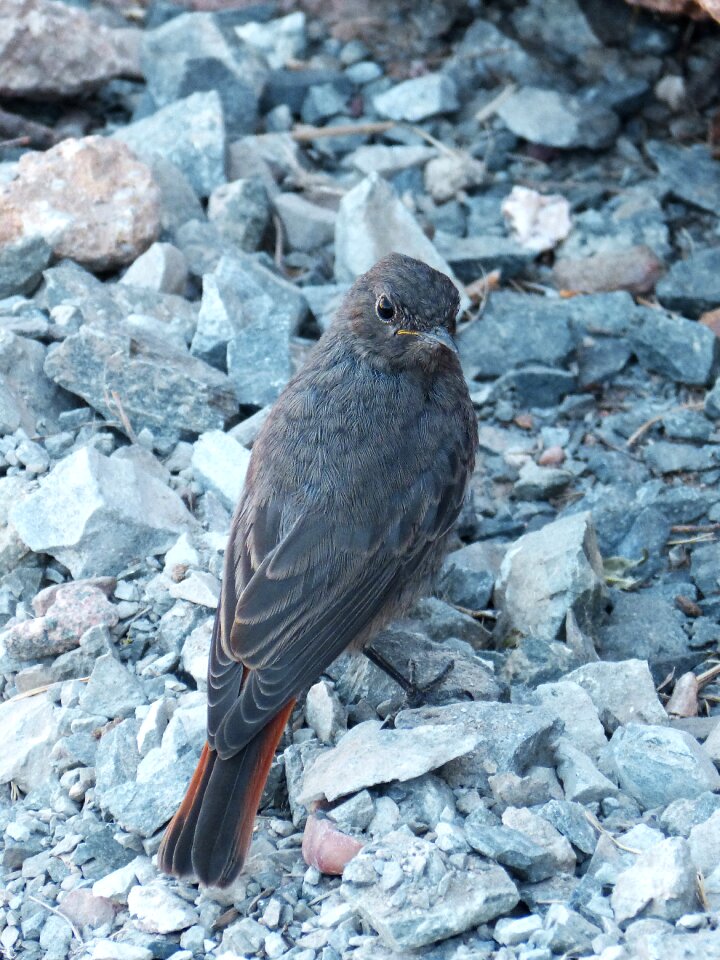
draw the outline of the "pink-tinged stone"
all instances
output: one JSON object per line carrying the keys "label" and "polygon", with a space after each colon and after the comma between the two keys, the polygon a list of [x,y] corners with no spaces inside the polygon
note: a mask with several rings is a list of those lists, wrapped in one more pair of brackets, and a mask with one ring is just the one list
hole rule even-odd
{"label": "pink-tinged stone", "polygon": [[96,928],[113,922],[117,908],[110,900],[104,897],[94,895],[89,889],[77,888],[68,893],[63,899],[59,906],[59,911],[70,920],[81,930],[86,927]]}
{"label": "pink-tinged stone", "polygon": [[60,585],[41,592],[46,595],[36,599],[36,609],[45,611],[44,615],[12,625],[0,635],[6,652],[11,657],[23,661],[57,656],[78,646],[82,635],[90,628],[96,626],[115,627],[119,618],[115,605],[108,601],[105,592],[91,582],[79,581]]}
{"label": "pink-tinged stone", "polygon": [[140,31],[135,29],[111,29],[101,25],[81,9],[51,0],[0,0],[0,96],[7,98],[49,99],[73,96],[92,91],[111,78],[121,76],[141,77],[140,58]]}
{"label": "pink-tinged stone", "polygon": [[0,252],[25,237],[42,236],[57,258],[69,258],[94,271],[112,270],[133,261],[156,240],[160,230],[159,190],[148,167],[137,159],[130,149],[119,140],[93,136],[80,139],[66,139],[45,153],[25,153],[18,163],[17,176],[0,190]]}
{"label": "pink-tinged stone", "polygon": [[553,271],[553,278],[556,286],[564,290],[580,293],[592,293],[624,290],[637,294],[651,293],[664,271],[663,264],[649,247],[638,245],[629,248],[602,252],[580,259],[561,259],[556,262]]}
{"label": "pink-tinged stone", "polygon": [[320,818],[311,813],[306,822],[302,846],[303,857],[308,866],[313,866],[322,873],[332,875],[341,875],[346,865],[362,848],[363,844],[356,839],[340,831],[326,818]]}
{"label": "pink-tinged stone", "polygon": [[565,452],[562,447],[556,445],[547,448],[539,455],[538,462],[539,466],[556,465],[563,463],[566,457]]}

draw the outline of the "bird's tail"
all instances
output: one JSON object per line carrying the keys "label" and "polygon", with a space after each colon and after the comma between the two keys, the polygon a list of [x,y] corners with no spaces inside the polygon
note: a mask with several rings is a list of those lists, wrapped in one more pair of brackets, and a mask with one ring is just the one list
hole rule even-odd
{"label": "bird's tail", "polygon": [[164,872],[180,877],[194,876],[206,886],[227,887],[242,869],[250,845],[255,817],[274,754],[294,704],[293,699],[235,755],[223,760],[206,743],[183,802],[168,827],[158,852],[158,865]]}

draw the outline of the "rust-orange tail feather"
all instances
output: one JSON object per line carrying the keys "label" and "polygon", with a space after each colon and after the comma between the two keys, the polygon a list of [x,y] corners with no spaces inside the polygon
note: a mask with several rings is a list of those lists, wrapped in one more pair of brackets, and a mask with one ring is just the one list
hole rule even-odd
{"label": "rust-orange tail feather", "polygon": [[295,702],[291,700],[244,748],[231,758],[221,760],[206,742],[182,804],[168,826],[158,853],[158,866],[165,872],[181,877],[194,876],[207,886],[226,887],[235,879],[242,869],[250,845],[256,813],[275,751]]}

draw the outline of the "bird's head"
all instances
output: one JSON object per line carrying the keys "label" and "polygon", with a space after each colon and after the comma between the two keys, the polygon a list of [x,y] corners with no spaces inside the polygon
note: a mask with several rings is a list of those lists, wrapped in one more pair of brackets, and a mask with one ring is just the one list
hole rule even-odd
{"label": "bird's head", "polygon": [[417,366],[434,368],[458,354],[454,338],[460,296],[455,286],[448,277],[423,262],[401,254],[393,253],[380,260],[369,271],[358,278],[348,293],[339,315],[339,321],[349,325],[362,352],[392,366]]}

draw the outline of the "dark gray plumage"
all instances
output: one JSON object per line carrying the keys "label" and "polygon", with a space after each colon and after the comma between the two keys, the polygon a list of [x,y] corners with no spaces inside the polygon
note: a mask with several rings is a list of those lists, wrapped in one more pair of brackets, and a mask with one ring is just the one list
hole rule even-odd
{"label": "dark gray plumage", "polygon": [[439,568],[473,468],[477,439],[475,418],[453,341],[459,295],[448,278],[418,261],[394,253],[355,282],[331,326],[276,403],[255,443],[244,491],[234,517],[226,557],[223,588],[215,624],[208,676],[208,741],[185,800],[168,829],[158,857],[162,870],[179,875],[195,874],[205,884],[227,886],[242,868],[260,796],[277,743],[296,697],[347,647],[361,648],[381,626],[415,600]]}

